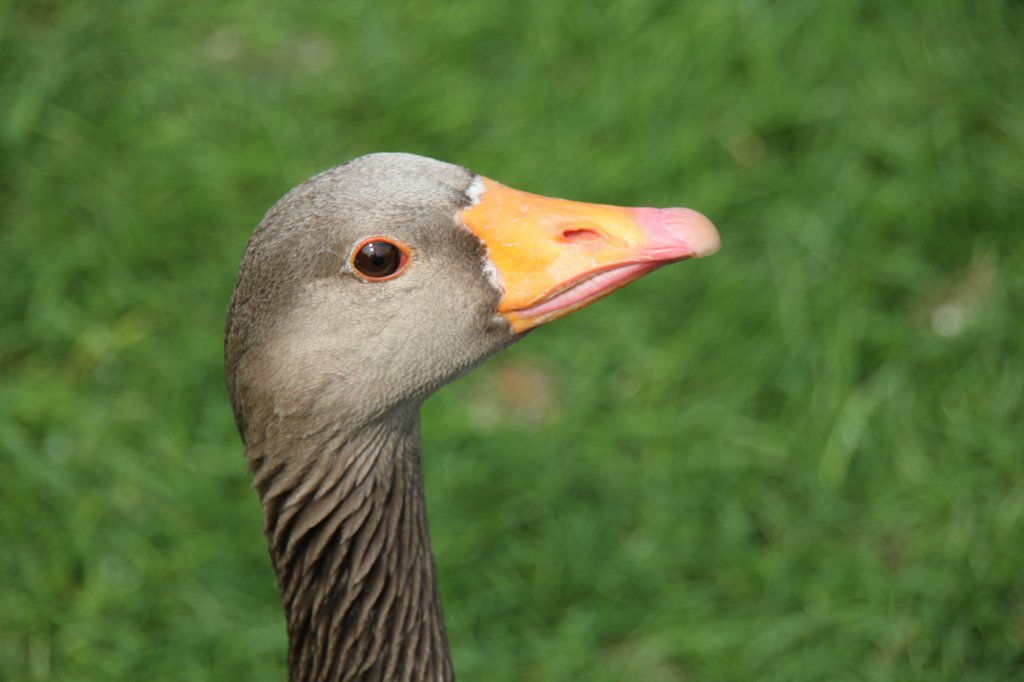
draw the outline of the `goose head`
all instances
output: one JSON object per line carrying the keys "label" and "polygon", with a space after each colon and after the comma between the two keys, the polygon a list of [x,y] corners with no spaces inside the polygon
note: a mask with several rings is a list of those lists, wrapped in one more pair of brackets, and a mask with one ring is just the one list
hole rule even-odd
{"label": "goose head", "polygon": [[241,265],[226,329],[226,370],[238,425],[245,440],[273,414],[319,415],[354,429],[402,407],[415,407],[427,395],[539,325],[580,308],[666,263],[712,254],[718,247],[718,233],[705,217],[687,209],[630,209],[547,198],[510,189],[458,166],[410,154],[380,153],[361,157],[317,175],[287,194],[271,209],[251,237]]}

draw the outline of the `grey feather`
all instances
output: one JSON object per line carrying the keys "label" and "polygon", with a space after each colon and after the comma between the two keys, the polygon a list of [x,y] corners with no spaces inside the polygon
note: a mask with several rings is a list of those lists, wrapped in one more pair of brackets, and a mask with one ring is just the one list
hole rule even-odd
{"label": "grey feather", "polygon": [[[485,247],[456,219],[474,175],[461,167],[407,154],[376,154],[360,158],[317,175],[283,197],[256,228],[246,249],[229,311],[225,339],[225,369],[236,419],[265,516],[265,529],[287,616],[290,679],[294,682],[318,680],[450,680],[453,676],[436,585],[426,519],[419,455],[418,406],[428,394],[516,340],[507,324],[493,315],[501,293],[484,274]],[[413,251],[408,271],[392,281],[372,283],[358,278],[349,267],[350,255],[361,241],[374,235],[399,240]]]}

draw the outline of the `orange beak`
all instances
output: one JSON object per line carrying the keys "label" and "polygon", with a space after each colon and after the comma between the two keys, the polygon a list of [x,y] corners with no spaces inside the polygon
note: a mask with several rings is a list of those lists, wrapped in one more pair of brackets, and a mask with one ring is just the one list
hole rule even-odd
{"label": "orange beak", "polygon": [[479,198],[475,204],[461,211],[460,220],[483,241],[504,292],[496,312],[509,322],[514,332],[520,333],[577,310],[605,296],[632,281],[670,262],[714,254],[720,246],[719,234],[711,222],[700,213],[685,208],[631,208],[585,203],[545,197],[511,189],[479,175],[473,191]]}

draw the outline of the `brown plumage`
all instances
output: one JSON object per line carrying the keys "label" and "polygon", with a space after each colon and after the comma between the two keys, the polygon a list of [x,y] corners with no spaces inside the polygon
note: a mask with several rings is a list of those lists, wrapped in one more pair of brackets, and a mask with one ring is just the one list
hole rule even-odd
{"label": "brown plumage", "polygon": [[[673,212],[627,214],[659,243],[636,246],[628,235],[593,218],[614,210],[575,203],[545,204],[522,220],[544,218],[538,243],[511,244],[513,257],[495,256],[509,246],[507,212],[531,197],[489,182],[460,167],[406,154],[376,154],[355,160],[314,177],[282,198],[256,229],[244,254],[227,321],[224,364],[236,419],[265,516],[265,530],[287,617],[290,680],[446,680],[453,679],[427,527],[419,451],[419,407],[425,396],[522,336],[520,332],[584,305],[665,262],[710,253],[717,248],[717,235],[702,216]],[[519,287],[545,265],[538,256],[548,248],[556,259],[573,252],[552,282]],[[618,249],[599,258],[597,248]],[[379,254],[403,256],[393,263]]]}

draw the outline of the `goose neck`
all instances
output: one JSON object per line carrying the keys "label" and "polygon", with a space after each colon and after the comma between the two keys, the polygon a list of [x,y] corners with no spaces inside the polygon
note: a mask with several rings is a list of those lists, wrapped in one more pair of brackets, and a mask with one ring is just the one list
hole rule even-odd
{"label": "goose neck", "polygon": [[290,681],[295,682],[358,680],[453,680],[428,531],[420,455],[418,414],[411,410],[347,433],[330,429],[267,439],[248,453],[256,487],[264,508],[265,529],[287,617]]}

